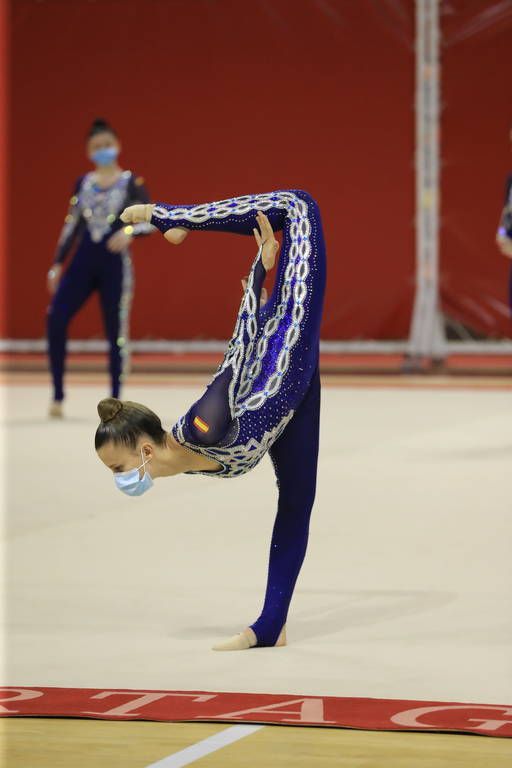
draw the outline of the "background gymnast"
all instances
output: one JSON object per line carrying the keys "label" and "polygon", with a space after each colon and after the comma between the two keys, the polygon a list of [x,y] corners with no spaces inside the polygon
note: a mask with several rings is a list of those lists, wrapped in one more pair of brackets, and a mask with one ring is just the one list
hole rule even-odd
{"label": "background gymnast", "polygon": [[[504,204],[496,237],[496,241],[499,249],[503,255],[512,260],[512,174],[509,174],[506,181]],[[512,317],[512,264],[509,273],[509,288],[508,292],[510,313]],[[509,132],[509,138],[512,147],[512,128]]]}
{"label": "background gymnast", "polygon": [[[50,417],[59,418],[63,415],[62,405],[64,397],[63,379],[65,364],[67,330],[69,323],[93,292],[98,291],[106,335],[108,340],[112,396],[118,397],[123,373],[126,365],[129,315],[133,290],[132,266],[129,247],[133,238],[155,231],[147,221],[127,226],[118,218],[123,209],[132,203],[147,203],[149,197],[142,178],[120,167],[117,161],[121,146],[113,127],[100,118],[93,122],[86,140],[87,156],[95,166],[94,170],[79,178],[74,187],[64,225],[58,243],[54,261],[47,278],[49,292],[53,297],[48,310],[47,325],[49,360],[53,383],[53,398],[49,411]],[[64,260],[75,245],[76,249],[68,270],[62,275]]]}

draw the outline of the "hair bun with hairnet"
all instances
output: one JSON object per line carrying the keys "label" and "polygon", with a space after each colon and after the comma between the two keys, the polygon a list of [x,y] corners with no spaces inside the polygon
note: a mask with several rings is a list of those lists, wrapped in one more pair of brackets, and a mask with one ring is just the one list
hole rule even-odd
{"label": "hair bun with hairnet", "polygon": [[114,419],[123,407],[123,402],[116,398],[106,398],[99,401],[97,408],[99,416],[102,422],[105,423]]}

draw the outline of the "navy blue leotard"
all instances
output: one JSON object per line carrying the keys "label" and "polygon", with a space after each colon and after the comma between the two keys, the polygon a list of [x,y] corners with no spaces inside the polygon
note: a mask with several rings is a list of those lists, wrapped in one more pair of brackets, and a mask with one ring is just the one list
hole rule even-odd
{"label": "navy blue leotard", "polygon": [[252,469],[268,451],[274,466],[279,493],[277,514],[272,536],[267,587],[262,613],[252,625],[259,646],[274,645],[285,622],[294,588],[306,551],[310,518],[316,487],[320,411],[319,338],[326,276],[324,239],[318,205],[308,193],[298,190],[285,190],[264,194],[249,195],[202,205],[170,205],[157,202],[151,221],[162,233],[175,226],[196,230],[213,230],[252,235],[256,213],[261,210],[267,215],[274,230],[283,230],[283,240],[274,289],[267,303],[260,308],[260,296],[265,275],[260,248],[253,263],[232,336],[222,363],[204,394],[173,427],[172,433],[179,443],[218,462],[222,468],[201,474],[223,478],[237,477]]}
{"label": "navy blue leotard", "polygon": [[[132,265],[129,248],[118,254],[108,250],[107,243],[110,236],[125,226],[118,216],[124,208],[135,203],[147,203],[149,199],[143,180],[129,171],[123,171],[113,185],[105,189],[96,185],[94,173],[90,173],[78,179],[71,198],[69,208],[56,250],[55,263],[62,264],[73,247],[77,246],[69,267],[64,274],[48,309],[47,330],[50,366],[52,375],[55,401],[61,401],[64,396],[63,379],[65,362],[67,329],[70,321],[94,291],[98,291],[110,354],[110,370],[113,396],[118,398],[127,356],[128,323],[133,287]],[[131,235],[137,237],[155,231],[151,225],[143,222],[130,228]]]}

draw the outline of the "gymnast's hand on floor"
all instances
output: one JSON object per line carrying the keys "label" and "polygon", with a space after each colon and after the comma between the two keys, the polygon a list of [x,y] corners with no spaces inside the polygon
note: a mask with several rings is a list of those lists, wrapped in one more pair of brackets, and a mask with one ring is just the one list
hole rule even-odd
{"label": "gymnast's hand on floor", "polygon": [[276,239],[270,223],[266,215],[259,211],[256,217],[259,229],[255,228],[253,230],[258,247],[263,246],[262,251],[262,262],[266,272],[274,267],[276,255],[279,249],[279,243]]}

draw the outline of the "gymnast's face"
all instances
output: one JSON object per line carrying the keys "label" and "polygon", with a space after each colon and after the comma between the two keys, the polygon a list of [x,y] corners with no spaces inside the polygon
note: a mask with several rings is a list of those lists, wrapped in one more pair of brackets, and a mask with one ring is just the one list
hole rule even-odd
{"label": "gymnast's face", "polygon": [[114,473],[120,473],[139,468],[139,479],[144,473],[144,469],[141,465],[152,460],[154,452],[154,447],[151,442],[146,439],[141,439],[135,449],[110,441],[101,446],[97,451],[98,456],[103,463]]}
{"label": "gymnast's face", "polygon": [[[107,158],[110,156],[114,162],[121,150],[121,144],[115,135],[109,131],[103,131],[94,135],[88,139],[86,148],[88,157],[93,163],[98,164],[98,159],[103,157]],[[106,164],[104,161],[99,164]]]}

